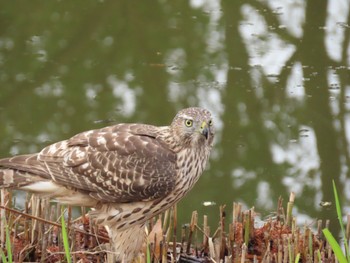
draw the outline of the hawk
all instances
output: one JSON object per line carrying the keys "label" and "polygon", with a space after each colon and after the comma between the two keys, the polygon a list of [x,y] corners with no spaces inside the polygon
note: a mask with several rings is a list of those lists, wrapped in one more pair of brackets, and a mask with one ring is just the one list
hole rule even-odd
{"label": "hawk", "polygon": [[177,203],[195,184],[204,170],[213,144],[214,132],[212,117],[208,110],[196,107],[184,109],[178,112],[169,126],[156,126],[144,124],[129,124],[125,123],[80,133],[66,140],[58,142],[48,146],[38,153],[16,156],[0,160],[0,188],[9,188],[29,191],[43,197],[48,197],[65,204],[81,206],[87,206],[95,208],[90,214],[98,224],[106,225],[110,230],[110,238],[116,262],[130,262],[140,250],[145,237],[144,228],[146,221]]}

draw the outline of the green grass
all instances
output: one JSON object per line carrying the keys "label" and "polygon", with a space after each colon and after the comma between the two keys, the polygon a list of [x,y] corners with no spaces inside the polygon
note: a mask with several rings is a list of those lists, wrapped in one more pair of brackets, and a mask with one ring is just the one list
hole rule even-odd
{"label": "green grass", "polygon": [[334,180],[332,181],[333,185],[333,189],[336,206],[336,210],[338,219],[341,229],[342,237],[344,241],[345,252],[345,256],[340,246],[330,231],[326,228],[322,230],[324,235],[331,247],[337,258],[340,263],[350,263],[350,259],[349,250],[348,244],[346,242],[346,238],[343,221],[342,220],[342,215],[340,202]]}
{"label": "green grass", "polygon": [[61,224],[62,226],[62,236],[63,242],[65,253],[66,259],[68,263],[71,263],[71,256],[70,251],[69,240],[68,235],[64,218],[64,210],[62,206]]}
{"label": "green grass", "polygon": [[151,258],[150,245],[148,241],[147,242],[146,258],[146,262],[148,263],[151,263]]}
{"label": "green grass", "polygon": [[348,262],[340,246],[337,242],[336,240],[331,233],[327,228],[326,228],[322,230],[324,235],[329,243],[332,249],[335,254],[336,257],[340,263],[346,263]]}
{"label": "green grass", "polygon": [[300,253],[298,253],[296,257],[294,262],[297,263],[299,263],[300,257]]}
{"label": "green grass", "polygon": [[9,227],[7,223],[6,222],[6,218],[4,218],[6,226],[5,228],[6,236],[6,242],[7,258],[6,257],[4,252],[2,248],[0,246],[0,251],[2,262],[7,263],[12,263],[12,252],[10,236],[9,231]]}

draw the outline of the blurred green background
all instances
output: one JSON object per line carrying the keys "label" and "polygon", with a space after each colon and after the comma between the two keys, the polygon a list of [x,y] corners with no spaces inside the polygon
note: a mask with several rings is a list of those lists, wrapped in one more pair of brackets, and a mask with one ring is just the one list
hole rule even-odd
{"label": "blurred green background", "polygon": [[[0,157],[39,151],[48,144],[65,139],[79,132],[121,122],[139,122],[167,126],[179,109],[190,106],[206,107],[214,114],[217,133],[214,149],[209,167],[193,190],[178,206],[179,223],[189,222],[192,210],[198,210],[200,215],[209,214],[209,223],[215,225],[218,221],[219,205],[226,204],[229,212],[233,202],[242,202],[246,208],[254,206],[264,219],[277,205],[278,196],[282,196],[286,202],[291,191],[296,192],[296,206],[294,212],[300,223],[314,223],[316,219],[328,218],[336,224],[334,207],[327,211],[318,204],[322,201],[334,201],[330,180],[334,179],[342,196],[344,213],[350,213],[349,147],[350,29],[349,2],[344,0],[336,1],[301,0],[231,1],[198,0],[188,1],[98,1],[94,0],[58,1],[0,1]],[[212,202],[209,207],[202,204],[206,201]]]}

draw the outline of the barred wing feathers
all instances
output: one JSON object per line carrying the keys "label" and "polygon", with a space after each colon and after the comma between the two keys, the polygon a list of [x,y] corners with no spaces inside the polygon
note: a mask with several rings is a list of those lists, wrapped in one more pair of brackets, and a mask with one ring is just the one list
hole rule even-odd
{"label": "barred wing feathers", "polygon": [[53,180],[57,183],[86,193],[98,200],[106,202],[127,202],[149,200],[160,198],[171,192],[175,186],[176,172],[176,154],[167,148],[165,144],[156,137],[160,129],[165,129],[149,125],[137,124],[120,124],[102,129],[80,133],[68,140],[56,143],[43,149],[38,156],[38,160],[45,164]]}

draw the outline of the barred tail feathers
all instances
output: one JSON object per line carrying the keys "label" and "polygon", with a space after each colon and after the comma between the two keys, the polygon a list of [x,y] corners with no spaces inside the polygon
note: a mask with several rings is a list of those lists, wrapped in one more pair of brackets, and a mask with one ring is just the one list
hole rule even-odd
{"label": "barred tail feathers", "polygon": [[37,154],[31,154],[29,155],[22,155],[9,158],[5,158],[0,160],[0,188],[18,188],[34,183],[49,179],[49,175],[46,171],[45,165],[37,160]]}

